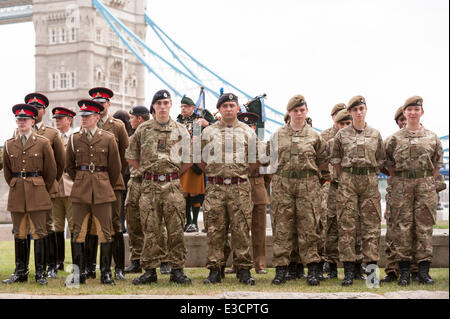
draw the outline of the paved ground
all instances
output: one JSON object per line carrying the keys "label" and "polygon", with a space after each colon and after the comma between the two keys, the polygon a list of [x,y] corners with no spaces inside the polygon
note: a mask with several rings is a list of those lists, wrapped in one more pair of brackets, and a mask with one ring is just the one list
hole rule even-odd
{"label": "paved ground", "polygon": [[234,292],[227,292],[215,295],[127,295],[79,295],[75,296],[59,295],[43,295],[21,294],[0,294],[0,299],[183,299],[187,300],[192,299],[449,299],[449,291],[426,291],[420,290],[418,291],[405,291],[391,292],[383,294],[370,293],[366,292],[360,293],[277,293],[251,292],[242,291]]}

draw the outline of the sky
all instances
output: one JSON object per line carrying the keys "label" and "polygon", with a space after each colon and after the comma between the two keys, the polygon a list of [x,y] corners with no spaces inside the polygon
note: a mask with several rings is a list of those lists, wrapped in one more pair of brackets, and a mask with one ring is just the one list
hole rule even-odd
{"label": "sky", "polygon": [[[425,112],[422,123],[440,136],[447,135],[449,130],[449,2],[445,0],[306,0],[245,0],[210,1],[204,0],[148,0],[147,13],[158,25],[196,59],[239,88],[253,96],[266,93],[268,105],[284,113],[289,99],[296,94],[302,94],[308,103],[309,113],[315,127],[325,129],[332,125],[330,111],[335,104],[342,102],[347,103],[354,95],[362,95],[367,99],[367,124],[379,130],[384,138],[397,130],[393,119],[395,111],[409,96],[418,95],[423,96]],[[3,44],[0,53],[0,89],[3,106],[0,110],[0,143],[10,137],[15,124],[11,108],[14,104],[22,102],[25,94],[34,91],[34,25],[30,22],[11,25],[0,25],[0,38]],[[147,76],[146,106],[149,106],[153,93],[164,87],[151,76]],[[206,106],[214,112],[216,100],[208,100]],[[179,113],[177,99],[171,115]]]}

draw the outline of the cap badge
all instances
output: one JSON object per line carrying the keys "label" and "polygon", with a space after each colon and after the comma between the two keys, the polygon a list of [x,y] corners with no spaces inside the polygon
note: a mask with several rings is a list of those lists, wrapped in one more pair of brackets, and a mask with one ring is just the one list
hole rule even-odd
{"label": "cap badge", "polygon": [[364,101],[363,97],[362,99],[361,97],[360,102],[363,103]]}
{"label": "cap badge", "polygon": [[231,93],[229,96],[230,101],[231,100],[233,99],[233,95]]}
{"label": "cap badge", "polygon": [[97,92],[94,97],[101,97],[101,93],[99,92]]}
{"label": "cap badge", "polygon": [[21,114],[27,115],[26,114],[25,112],[24,109],[21,109],[21,110],[18,114],[22,115]]}
{"label": "cap badge", "polygon": [[244,121],[248,121],[248,117],[246,117],[245,116]]}
{"label": "cap badge", "polygon": [[164,98],[167,98],[168,96],[166,92],[163,93]]}
{"label": "cap badge", "polygon": [[419,100],[418,99],[416,103],[418,104],[416,105],[421,105],[421,101]]}
{"label": "cap badge", "polygon": [[30,101],[33,102],[38,102],[37,98],[35,97]]}
{"label": "cap badge", "polygon": [[84,103],[80,109],[84,109],[82,110],[87,109],[86,105]]}

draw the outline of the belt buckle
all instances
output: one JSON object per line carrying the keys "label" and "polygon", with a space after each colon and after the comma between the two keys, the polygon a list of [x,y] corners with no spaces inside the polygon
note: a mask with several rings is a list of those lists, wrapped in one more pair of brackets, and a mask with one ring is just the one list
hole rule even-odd
{"label": "belt buckle", "polygon": [[26,178],[26,172],[25,171],[21,171],[20,173],[20,177],[24,179]]}
{"label": "belt buckle", "polygon": [[89,171],[92,173],[94,173],[95,169],[95,165],[91,162],[88,167]]}
{"label": "belt buckle", "polygon": [[223,183],[227,185],[231,184],[231,178],[225,178],[223,181]]}
{"label": "belt buckle", "polygon": [[166,181],[166,175],[159,175],[158,178],[159,181],[162,182]]}
{"label": "belt buckle", "polygon": [[412,179],[413,178],[415,178],[416,174],[415,175],[415,171],[408,171],[407,176]]}

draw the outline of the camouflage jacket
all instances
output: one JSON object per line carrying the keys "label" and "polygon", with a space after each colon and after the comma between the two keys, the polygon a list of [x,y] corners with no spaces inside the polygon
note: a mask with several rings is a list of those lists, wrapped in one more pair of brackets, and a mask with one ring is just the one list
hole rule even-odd
{"label": "camouflage jacket", "polygon": [[[327,150],[329,157],[331,153],[331,147],[333,142],[333,138],[334,138],[338,131],[333,125],[332,127],[325,130],[321,132],[321,136],[327,143]],[[337,179],[337,175],[333,166],[333,165],[329,164],[328,166],[328,170],[326,170],[322,171],[322,176],[324,179],[331,180],[335,180]],[[328,160],[330,161],[330,157]]]}
{"label": "camouflage jacket", "polygon": [[305,125],[301,131],[294,131],[289,124],[277,130],[271,137],[270,142],[271,147],[275,150],[277,149],[277,166],[276,171],[289,171],[312,170],[318,171],[318,167],[323,164],[328,162],[327,142],[312,128],[308,125]]}
{"label": "camouflage jacket", "polygon": [[[254,130],[247,125],[237,120],[233,127],[227,127],[223,121],[219,121],[214,124],[209,126],[204,129],[201,135],[201,148],[202,162],[206,163],[206,173],[208,177],[213,177],[217,176],[226,177],[236,177],[247,178],[250,166],[249,163],[256,163],[257,157],[257,150],[259,146],[259,142]],[[194,155],[195,157],[195,145],[194,147]],[[198,161],[194,158],[194,163]]]}
{"label": "camouflage jacket", "polygon": [[404,128],[395,133],[386,140],[386,166],[391,166],[396,170],[432,170],[443,167],[443,148],[441,142],[435,133],[422,127],[420,131],[414,133]]}
{"label": "camouflage jacket", "polygon": [[385,150],[382,138],[380,133],[366,124],[365,129],[359,132],[351,125],[338,131],[332,144],[330,159],[331,164],[335,165],[340,163],[342,167],[350,167],[354,166],[359,167],[368,167],[379,168],[383,167],[385,159]]}
{"label": "camouflage jacket", "polygon": [[153,119],[139,125],[135,132],[125,153],[125,158],[139,161],[139,169],[142,173],[147,172],[154,174],[167,174],[179,172],[182,164],[190,162],[190,138],[189,134],[184,126],[170,119],[168,124],[162,125],[157,122]]}

